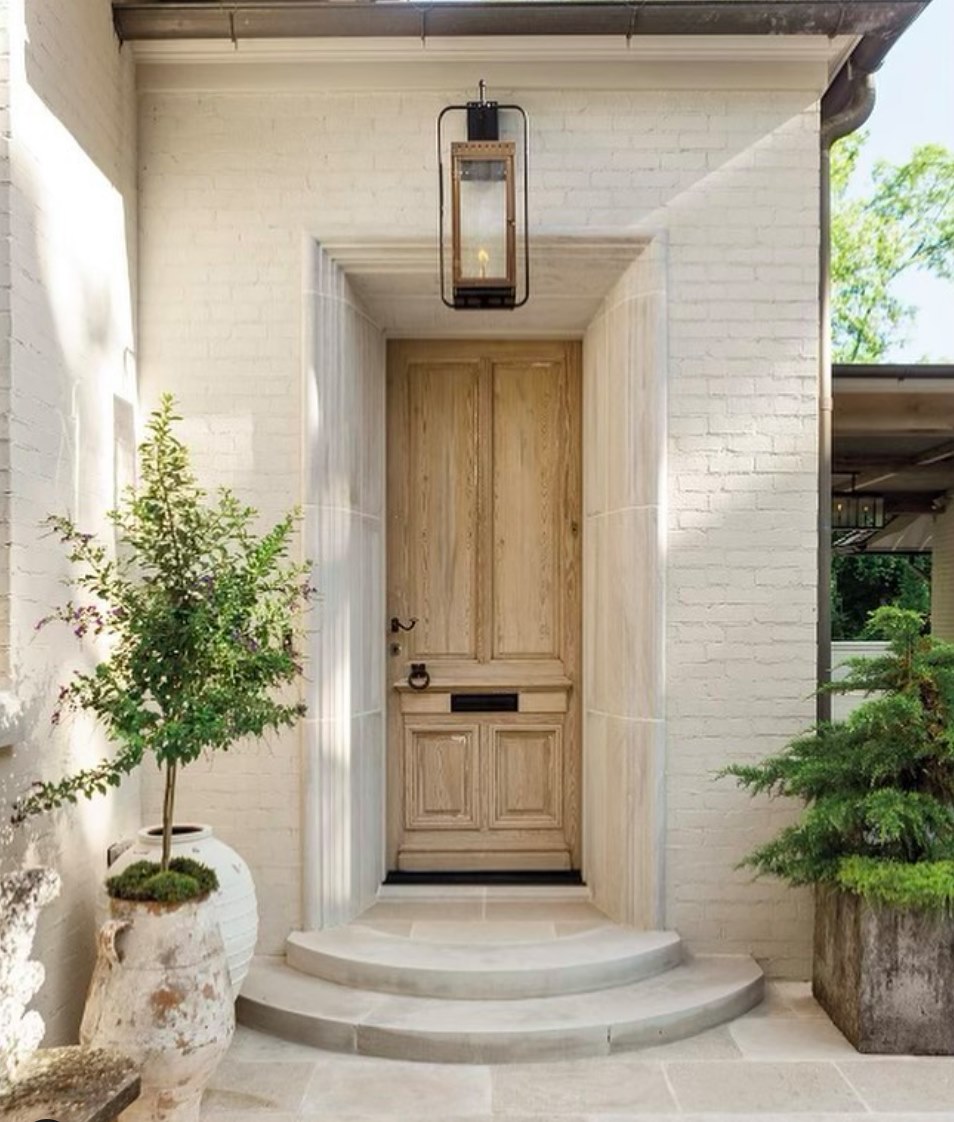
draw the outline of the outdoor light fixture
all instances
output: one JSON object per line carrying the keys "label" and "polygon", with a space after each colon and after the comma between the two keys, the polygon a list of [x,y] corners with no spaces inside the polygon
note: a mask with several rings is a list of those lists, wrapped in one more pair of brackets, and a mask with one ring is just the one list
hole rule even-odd
{"label": "outdoor light fixture", "polygon": [[883,496],[848,493],[835,493],[832,497],[832,528],[849,530],[882,529],[885,524],[885,501]]}
{"label": "outdoor light fixture", "polygon": [[[485,82],[479,81],[479,100],[445,107],[439,114],[437,132],[440,214],[440,281],[442,301],[449,307],[459,309],[513,309],[526,303],[529,297],[528,180],[528,120],[525,111],[518,105],[501,105],[485,98]],[[448,299],[446,237],[444,119],[453,112],[466,113],[466,141],[453,141],[450,145],[450,266],[452,299]],[[503,112],[517,114],[523,141],[519,148],[522,176],[518,174],[518,144],[513,140],[500,140],[500,117]],[[518,300],[518,234],[523,238],[523,292]],[[518,206],[517,179],[522,181],[522,208]],[[517,211],[522,209],[522,228],[518,232]]]}

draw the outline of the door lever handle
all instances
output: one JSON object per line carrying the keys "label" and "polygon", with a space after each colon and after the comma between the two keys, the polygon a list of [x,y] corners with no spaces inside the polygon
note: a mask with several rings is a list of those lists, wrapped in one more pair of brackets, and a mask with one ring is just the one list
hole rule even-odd
{"label": "door lever handle", "polygon": [[397,617],[391,617],[390,622],[390,633],[395,634],[402,632],[408,632],[412,631],[418,622],[417,618],[411,618],[407,623],[403,622]]}

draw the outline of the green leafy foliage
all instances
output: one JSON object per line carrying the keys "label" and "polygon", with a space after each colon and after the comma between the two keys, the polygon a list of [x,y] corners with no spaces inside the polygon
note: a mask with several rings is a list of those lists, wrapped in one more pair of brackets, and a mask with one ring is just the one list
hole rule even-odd
{"label": "green leafy foliage", "polygon": [[896,165],[881,160],[874,165],[870,193],[860,197],[852,194],[850,188],[866,135],[856,132],[838,142],[832,150],[831,178],[832,192],[832,337],[835,362],[860,363],[881,361],[891,344],[904,341],[905,330],[914,320],[916,309],[903,303],[893,290],[894,281],[910,270],[921,270],[942,279],[954,279],[954,153],[937,144],[918,146],[905,163]]}
{"label": "green leafy foliage", "polygon": [[65,622],[79,640],[88,634],[108,636],[110,654],[90,671],[80,671],[61,689],[52,720],[57,724],[68,711],[86,710],[98,718],[116,749],[115,755],[64,779],[35,784],[16,804],[13,822],[109,790],[150,756],[165,770],[163,870],[168,869],[177,770],[209,751],[226,750],[238,739],[293,725],[306,712],[303,704],[284,695],[301,673],[298,650],[301,608],[314,592],[306,578],[310,567],[291,561],[290,552],[297,515],[293,512],[260,537],[252,530],[257,514],[224,488],[212,498],[200,488],[190,468],[188,452],[172,430],[179,419],[167,394],[147,424],[147,438],[140,448],[140,486],[126,492],[117,510],[110,512],[117,542],[116,557],[91,535],[81,532],[68,517],[52,516],[47,520],[79,571],[75,583],[81,598],[70,600],[37,625]]}
{"label": "green leafy foliage", "polygon": [[[849,659],[847,678],[827,688],[836,693],[859,691],[871,696],[844,721],[818,725],[795,739],[781,752],[758,763],[733,765],[722,771],[752,792],[797,798],[806,804],[800,819],[747,857],[743,864],[798,884],[833,882],[874,898],[885,898],[888,891],[907,892],[914,906],[932,906],[936,896],[929,873],[922,869],[903,883],[903,871],[921,864],[954,861],[954,646],[922,634],[924,617],[911,610],[886,605],[871,614],[870,634],[890,640],[889,650],[882,657]],[[897,871],[881,880],[864,872],[873,864],[890,863]],[[895,890],[885,887],[893,875]],[[870,864],[850,863],[858,857]],[[919,898],[919,883],[926,887]]]}
{"label": "green leafy foliage", "polygon": [[832,598],[832,639],[837,640],[853,640],[869,638],[868,619],[876,608],[888,603],[916,611],[927,617],[930,611],[931,554],[898,555],[861,553],[848,555],[836,555],[832,560],[831,594]]}
{"label": "green leafy foliage", "polygon": [[913,864],[873,859],[869,857],[854,856],[843,859],[838,873],[838,884],[848,891],[864,897],[872,903],[902,910],[925,910],[948,913],[954,910],[954,861],[927,861]]}
{"label": "green leafy foliage", "polygon": [[168,869],[163,870],[159,864],[144,860],[133,863],[121,873],[106,880],[107,894],[116,899],[170,903],[179,903],[204,897],[219,887],[217,874],[209,867],[187,857],[171,858]]}

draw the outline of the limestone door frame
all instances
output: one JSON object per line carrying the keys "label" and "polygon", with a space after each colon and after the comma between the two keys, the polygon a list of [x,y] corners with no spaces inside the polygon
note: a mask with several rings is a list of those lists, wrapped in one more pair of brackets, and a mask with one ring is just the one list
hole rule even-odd
{"label": "limestone door frame", "polygon": [[[517,320],[518,313],[447,314],[469,317],[455,329],[461,337],[568,333],[583,340],[583,873],[596,904],[614,920],[645,928],[663,926],[665,774],[666,339],[665,238],[654,231],[622,240],[553,238],[539,311]],[[311,929],[347,922],[372,903],[385,872],[386,605],[385,600],[385,399],[387,322],[399,307],[404,337],[453,336],[447,322],[431,319],[429,293],[434,278],[427,252],[387,243],[340,246],[307,237],[303,255],[303,461],[304,555],[314,560],[321,602],[309,634],[302,792],[302,924]],[[592,282],[604,284],[601,301],[583,301],[587,323],[573,326],[572,298],[586,269]],[[421,277],[420,289],[408,300],[408,275]]]}

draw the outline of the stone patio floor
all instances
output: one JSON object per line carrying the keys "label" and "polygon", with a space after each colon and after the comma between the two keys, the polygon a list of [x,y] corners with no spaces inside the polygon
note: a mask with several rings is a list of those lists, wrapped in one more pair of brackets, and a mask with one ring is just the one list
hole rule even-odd
{"label": "stone patio floor", "polygon": [[230,1051],[204,1096],[203,1122],[330,1122],[337,1119],[400,1122],[648,1122],[675,1115],[710,1122],[741,1118],[771,1122],[814,1119],[856,1122],[877,1115],[899,1122],[954,1122],[954,1059],[862,1057],[854,1051],[815,1003],[806,983],[769,983],[766,1001],[756,1010],[730,1024],[681,1042],[594,1059],[506,1066],[420,1064],[325,1052],[239,1028]]}

